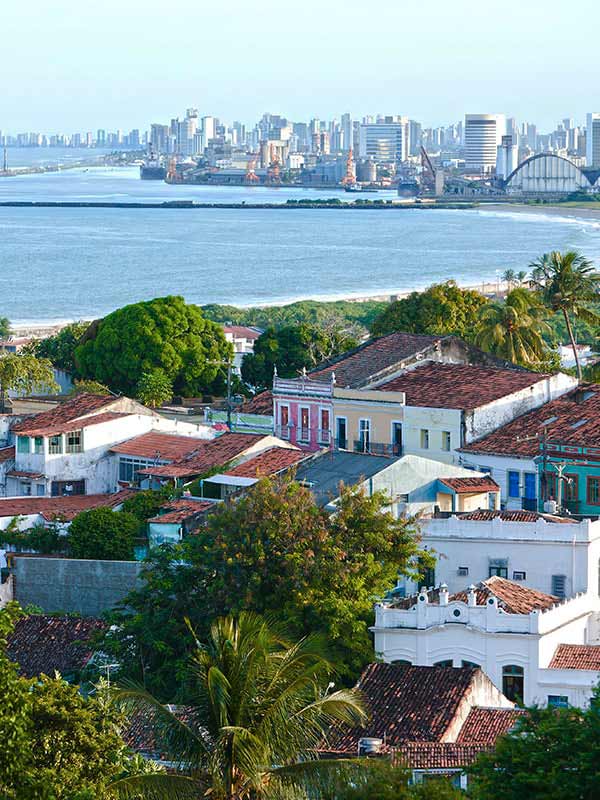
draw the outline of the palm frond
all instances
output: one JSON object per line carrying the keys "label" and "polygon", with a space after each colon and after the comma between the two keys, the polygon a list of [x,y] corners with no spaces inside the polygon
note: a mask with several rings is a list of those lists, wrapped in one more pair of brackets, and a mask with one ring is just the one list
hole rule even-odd
{"label": "palm frond", "polygon": [[119,779],[111,783],[108,789],[109,794],[117,800],[138,800],[142,797],[146,800],[197,800],[205,791],[207,787],[202,785],[197,781],[187,776],[161,773],[135,776]]}

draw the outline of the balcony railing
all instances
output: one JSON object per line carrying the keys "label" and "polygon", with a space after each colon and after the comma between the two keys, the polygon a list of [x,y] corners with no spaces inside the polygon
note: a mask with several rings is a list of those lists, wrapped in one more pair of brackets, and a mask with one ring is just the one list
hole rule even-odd
{"label": "balcony railing", "polygon": [[291,427],[290,425],[275,425],[275,435],[282,439],[290,439]]}
{"label": "balcony railing", "polygon": [[297,430],[296,442],[309,443],[311,438],[311,429],[307,428],[299,427]]}
{"label": "balcony railing", "polygon": [[329,446],[331,442],[331,432],[327,429],[318,429],[318,443],[324,446]]}
{"label": "balcony railing", "polygon": [[329,398],[333,396],[333,385],[332,381],[319,381],[311,379],[307,376],[304,377],[287,379],[275,377],[273,383],[273,395],[281,395],[307,396],[323,398]]}
{"label": "balcony railing", "polygon": [[390,443],[385,443],[360,440],[354,440],[354,452],[369,454],[374,455],[379,455],[393,457],[398,457],[402,455],[402,449],[401,445]]}

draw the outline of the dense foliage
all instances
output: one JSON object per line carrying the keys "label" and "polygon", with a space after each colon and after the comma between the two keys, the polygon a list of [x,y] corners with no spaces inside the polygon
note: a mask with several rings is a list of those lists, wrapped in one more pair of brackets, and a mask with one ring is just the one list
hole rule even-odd
{"label": "dense foliage", "polygon": [[111,393],[107,386],[96,381],[90,380],[75,380],[74,384],[69,393],[72,397],[81,394],[90,394],[102,396],[110,395]]}
{"label": "dense foliage", "polygon": [[[127,687],[118,693],[121,702],[134,711],[144,713],[156,720],[157,739],[161,748],[175,764],[185,765],[186,776],[173,778],[173,796],[188,789],[190,797],[210,796],[216,800],[280,800],[311,796],[306,793],[323,774],[332,770],[334,763],[316,759],[315,750],[329,727],[334,723],[359,724],[367,718],[358,695],[354,690],[329,691],[326,684],[332,673],[317,640],[308,638],[296,643],[287,640],[264,620],[255,615],[244,613],[237,618],[220,618],[212,626],[205,642],[196,644],[185,673],[188,690],[187,716],[184,722],[140,687]],[[134,784],[140,789],[152,788],[156,780],[151,777]]]}
{"label": "dense foliage", "polygon": [[149,519],[157,515],[159,511],[171,497],[172,492],[170,488],[166,487],[164,489],[158,490],[146,490],[138,491],[124,501],[122,507],[122,511],[132,515],[138,519],[140,523],[144,523]]}
{"label": "dense foliage", "polygon": [[272,385],[275,366],[280,377],[296,377],[303,368],[310,370],[323,361],[351,349],[359,343],[361,332],[354,327],[345,325],[343,321],[334,318],[323,321],[321,325],[315,326],[305,324],[267,329],[255,343],[253,353],[245,355],[242,364],[242,378],[249,384],[258,388],[266,388]]}
{"label": "dense foliage", "polygon": [[353,775],[351,781],[340,782],[328,791],[323,792],[322,800],[464,800],[464,793],[453,787],[445,775],[414,785],[409,785],[410,771],[385,759],[374,759],[367,764],[363,763],[361,771]]}
{"label": "dense foliage", "polygon": [[576,708],[533,708],[521,717],[515,730],[498,741],[493,752],[481,756],[470,770],[470,796],[477,800],[492,798],[507,800],[594,800],[600,796],[600,692],[597,687],[589,707],[584,710]]}
{"label": "dense foliage", "polygon": [[29,354],[8,353],[0,357],[0,411],[3,410],[7,393],[11,390],[21,394],[30,394],[34,392],[48,392],[57,391],[58,387],[55,381],[51,362],[47,359],[39,359]]}
{"label": "dense foliage", "polygon": [[336,316],[349,324],[353,323],[369,328],[375,318],[389,304],[385,301],[374,300],[356,301],[323,301],[305,300],[281,306],[254,307],[246,309],[233,306],[213,304],[202,306],[202,311],[207,318],[222,324],[230,324],[268,328],[276,328],[299,324],[318,325],[324,320]]}
{"label": "dense foliage", "polygon": [[170,400],[173,395],[173,381],[166,374],[164,370],[158,369],[151,372],[147,372],[143,373],[136,388],[135,396],[142,404],[151,408],[155,408]]}
{"label": "dense foliage", "polygon": [[489,301],[477,291],[459,288],[453,280],[442,284],[437,284],[422,292],[413,292],[407,297],[389,304],[373,322],[371,329],[373,335],[378,336],[400,331],[421,334],[453,334],[468,341],[472,340],[480,309]]}
{"label": "dense foliage", "polygon": [[11,333],[10,321],[7,317],[0,316],[0,339],[5,339],[9,337]]}
{"label": "dense foliage", "polygon": [[231,360],[233,354],[231,345],[226,341],[221,327],[205,318],[198,307],[186,304],[182,297],[170,296],[127,306],[113,312],[90,328],[75,353],[77,368],[81,376],[98,381],[119,392],[133,396],[143,375],[160,369],[172,383],[174,392],[186,396],[195,396],[204,392],[222,390],[224,385],[222,362]]}
{"label": "dense foliage", "polygon": [[7,639],[22,612],[15,603],[10,603],[0,614],[0,738],[2,745],[0,760],[0,796],[5,800],[107,800],[116,796],[113,792],[114,782],[125,775],[135,774],[139,769],[138,759],[131,758],[119,733],[125,717],[108,700],[105,687],[100,686],[95,697],[84,698],[76,686],[70,686],[59,677],[45,677],[29,680],[18,676],[18,665],[10,662],[6,653]]}
{"label": "dense foliage", "polygon": [[0,542],[4,545],[10,545],[18,551],[27,552],[33,551],[45,554],[54,554],[67,552],[67,538],[60,534],[57,524],[44,525],[40,523],[27,530],[19,530],[18,518],[14,518],[0,535]]}
{"label": "dense foliage", "polygon": [[54,366],[71,374],[76,374],[74,356],[75,350],[89,326],[88,322],[79,321],[68,324],[54,335],[34,342],[32,347],[34,355],[40,358],[48,358]]}
{"label": "dense foliage", "polygon": [[264,479],[235,504],[221,504],[209,519],[208,526],[178,545],[155,548],[144,566],[142,587],[127,597],[127,610],[118,615],[119,631],[108,638],[105,645],[123,665],[126,673],[142,681],[165,700],[172,700],[177,690],[177,671],[185,661],[191,640],[184,618],[188,617],[200,636],[205,634],[210,620],[224,613],[237,613],[244,610],[267,614],[284,621],[293,636],[322,632],[329,645],[332,656],[344,680],[351,683],[372,656],[372,644],[367,625],[372,621],[373,600],[395,584],[398,573],[409,571],[414,560],[422,554],[424,567],[433,559],[419,549],[418,530],[412,521],[398,520],[385,510],[388,500],[381,492],[369,497],[357,490],[342,488],[340,512],[332,518],[316,506],[310,491],[288,478],[276,481]]}
{"label": "dense foliage", "polygon": [[69,555],[74,558],[89,559],[124,560],[132,560],[134,553],[134,542],[140,531],[140,520],[131,513],[123,512],[114,512],[111,508],[101,507],[81,512],[73,520],[69,528],[68,541]]}

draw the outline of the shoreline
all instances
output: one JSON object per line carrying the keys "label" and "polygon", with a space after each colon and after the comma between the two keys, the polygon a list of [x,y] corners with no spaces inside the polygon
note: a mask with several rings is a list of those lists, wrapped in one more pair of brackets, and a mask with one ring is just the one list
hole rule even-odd
{"label": "shoreline", "polygon": [[476,211],[514,214],[513,213],[538,216],[559,217],[585,221],[600,221],[600,203],[597,203],[597,208],[590,203],[588,207],[583,205],[575,206],[532,204],[501,202],[480,203],[476,208]]}
{"label": "shoreline", "polygon": [[[255,308],[265,309],[288,306],[301,302],[307,301],[321,303],[347,302],[354,303],[376,302],[389,303],[408,297],[411,293],[425,291],[432,283],[423,286],[404,290],[394,290],[376,291],[371,294],[367,293],[339,295],[320,295],[316,297],[305,296],[292,299],[262,303],[212,303],[206,305],[225,305],[244,310]],[[41,321],[32,320],[26,321],[11,321],[11,329],[15,337],[45,338],[56,333],[68,325],[77,321],[91,322],[102,317],[87,318],[82,320],[75,317],[70,319]],[[492,297],[502,296],[509,289],[503,281],[483,281],[477,284],[456,282],[460,289],[473,290]]]}

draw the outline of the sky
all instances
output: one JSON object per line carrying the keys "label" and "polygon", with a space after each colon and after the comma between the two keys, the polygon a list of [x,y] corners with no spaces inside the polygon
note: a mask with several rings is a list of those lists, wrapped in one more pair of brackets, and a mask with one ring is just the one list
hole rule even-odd
{"label": "sky", "polygon": [[330,119],[348,111],[357,119],[367,114],[403,114],[432,127],[460,120],[466,113],[505,113],[549,131],[565,116],[582,122],[587,111],[600,110],[600,64],[594,38],[600,27],[600,0],[522,0],[376,0],[299,0],[203,0],[31,0],[3,4],[0,20],[0,130],[12,134],[23,131],[64,132],[141,128],[184,114],[187,107],[197,107],[201,114],[253,124],[266,110],[295,120]]}

